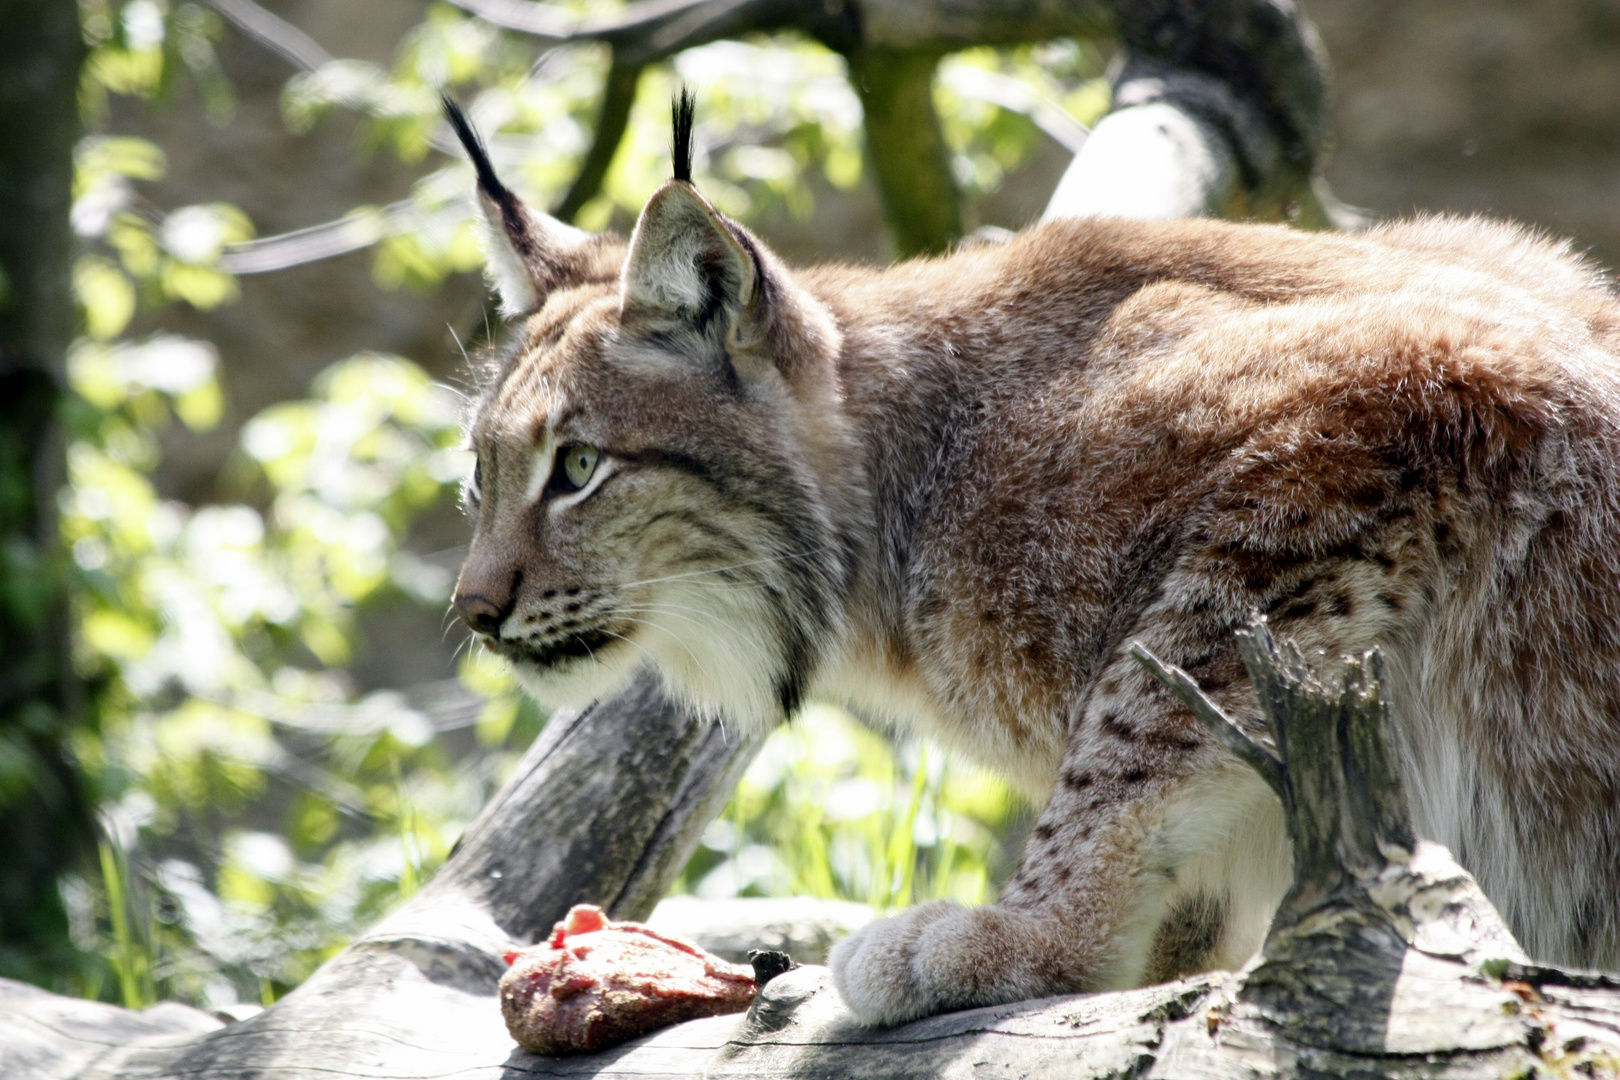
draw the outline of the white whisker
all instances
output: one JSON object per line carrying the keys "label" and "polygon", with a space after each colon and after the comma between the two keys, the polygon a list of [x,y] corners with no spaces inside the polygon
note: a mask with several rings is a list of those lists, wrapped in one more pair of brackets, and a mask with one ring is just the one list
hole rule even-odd
{"label": "white whisker", "polygon": [[827,549],[823,546],[803,552],[762,558],[718,567],[617,584],[617,589],[626,589],[678,580],[694,578],[723,573],[733,570],[786,561],[791,559],[808,558]]}
{"label": "white whisker", "polygon": [[[630,622],[658,630],[672,638],[687,651],[693,662],[704,675],[706,679],[712,680],[712,676],[708,670],[688,643],[679,635],[675,634],[666,627],[651,620],[626,616]],[[643,653],[657,666],[657,660],[643,649]],[[629,642],[638,648],[642,648],[634,642]],[[627,637],[623,640],[629,641]]]}
{"label": "white whisker", "polygon": [[469,370],[471,370],[472,366],[470,359],[453,325],[447,322],[446,326],[457,346]]}
{"label": "white whisker", "polygon": [[[604,628],[600,632],[623,641],[639,651],[651,663],[656,667],[658,662],[654,656],[638,643],[626,636]],[[638,620],[630,620],[633,622]]]}
{"label": "white whisker", "polygon": [[735,626],[711,612],[696,608],[685,608],[655,605],[629,605],[615,608],[615,613],[640,612],[648,612],[672,615],[700,625],[697,617],[706,618],[741,638],[742,632]]}

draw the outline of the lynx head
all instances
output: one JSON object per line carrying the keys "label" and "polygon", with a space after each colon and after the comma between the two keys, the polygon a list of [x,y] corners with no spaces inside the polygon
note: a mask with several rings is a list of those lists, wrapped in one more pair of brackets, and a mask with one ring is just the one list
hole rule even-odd
{"label": "lynx head", "polygon": [[603,696],[644,663],[656,664],[670,687],[693,704],[744,721],[778,719],[797,704],[817,658],[839,632],[853,561],[853,520],[864,500],[860,458],[843,415],[836,366],[839,335],[826,309],[804,292],[760,242],[715,210],[690,183],[692,101],[683,93],[676,107],[675,176],[652,195],[629,241],[585,234],[529,207],[501,183],[467,119],[447,100],[447,115],[476,167],[490,273],[516,332],[506,349],[486,364],[467,436],[478,462],[464,492],[476,530],[455,591],[455,608],[485,645],[508,659],[530,692],[547,704],[578,704]]}

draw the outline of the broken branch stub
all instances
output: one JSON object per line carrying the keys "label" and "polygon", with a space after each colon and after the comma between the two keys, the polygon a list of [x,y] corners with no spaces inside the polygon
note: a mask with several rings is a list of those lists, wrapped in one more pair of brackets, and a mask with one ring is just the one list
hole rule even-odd
{"label": "broken branch stub", "polygon": [[1523,951],[1475,881],[1441,846],[1417,840],[1393,751],[1391,716],[1382,692],[1382,654],[1309,662],[1292,643],[1279,643],[1259,618],[1236,636],[1276,753],[1249,737],[1182,672],[1133,642],[1130,652],[1244,760],[1260,770],[1280,796],[1293,849],[1295,881],[1278,909],[1259,957],[1239,976],[1240,985],[1211,1009],[1208,1032],[1187,1025],[1168,1035],[1154,1072],[1165,1075],[1248,1076],[1254,1071],[1223,1050],[1236,1046],[1260,1047],[1273,1064],[1326,1075],[1383,1074],[1399,1059],[1431,1054],[1431,1065],[1410,1070],[1416,1075],[1445,1075],[1462,1060],[1500,1076],[1534,1058],[1547,1029],[1540,1017],[1519,1015],[1512,991],[1493,977],[1492,965],[1521,960]]}
{"label": "broken branch stub", "polygon": [[1392,862],[1408,862],[1416,844],[1404,789],[1391,750],[1390,714],[1381,689],[1384,664],[1379,651],[1326,663],[1316,672],[1292,643],[1278,643],[1261,617],[1236,633],[1239,647],[1276,750],[1265,748],[1203,693],[1186,673],[1159,660],[1138,641],[1130,651],[1151,675],[1166,685],[1229,749],[1259,772],[1281,799],[1293,850],[1296,880],[1279,912],[1278,920],[1295,921],[1347,888],[1359,892]]}
{"label": "broken branch stub", "polygon": [[1259,774],[1287,806],[1291,797],[1287,786],[1283,764],[1271,750],[1249,736],[1238,723],[1201,692],[1195,680],[1179,667],[1165,664],[1137,640],[1130,645],[1131,655],[1155,678],[1161,682],[1230,750]]}
{"label": "broken branch stub", "polygon": [[1238,644],[1283,763],[1297,880],[1283,910],[1301,912],[1322,896],[1346,885],[1345,875],[1364,882],[1377,875],[1391,858],[1408,859],[1416,843],[1403,787],[1391,756],[1390,714],[1381,689],[1382,656],[1376,649],[1362,656],[1328,662],[1315,674],[1293,643],[1280,645],[1260,619],[1237,632]]}

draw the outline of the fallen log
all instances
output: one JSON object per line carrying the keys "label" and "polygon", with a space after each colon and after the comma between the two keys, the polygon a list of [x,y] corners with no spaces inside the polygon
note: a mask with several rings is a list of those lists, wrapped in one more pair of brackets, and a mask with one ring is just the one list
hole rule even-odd
{"label": "fallen log", "polygon": [[[1243,633],[1241,647],[1272,733],[1272,747],[1256,741],[1225,717],[1188,676],[1136,647],[1137,657],[1274,786],[1285,808],[1297,874],[1259,956],[1240,972],[1210,974],[1132,991],[1052,998],[941,1015],[887,1030],[863,1029],[839,1002],[824,967],[803,967],[772,979],[746,1014],[689,1021],[596,1056],[542,1057],[515,1048],[503,1029],[494,990],[506,941],[542,930],[574,897],[531,887],[547,869],[503,840],[507,830],[590,816],[574,800],[616,797],[626,761],[648,768],[684,751],[626,740],[628,730],[646,735],[644,713],[598,709],[558,719],[519,775],[520,800],[509,798],[473,826],[461,850],[430,887],[281,1002],[247,1021],[230,1025],[172,1004],[137,1013],[0,983],[0,1076],[56,1078],[217,1077],[696,1077],[1023,1077],[1516,1076],[1620,1077],[1620,978],[1529,964],[1479,887],[1442,847],[1417,839],[1390,752],[1388,710],[1380,692],[1378,654],[1324,665],[1319,672],[1259,624]],[[691,774],[661,778],[674,818],[646,812],[656,801],[638,795],[615,807],[627,832],[677,837],[700,810],[680,797],[713,762],[717,728],[675,723],[671,744],[698,742]],[[620,771],[589,793],[576,786],[550,790],[584,760]],[[577,847],[539,859],[584,858],[587,869],[606,863]],[[641,891],[620,888],[621,904],[644,904]],[[536,817],[512,818],[523,800]]]}

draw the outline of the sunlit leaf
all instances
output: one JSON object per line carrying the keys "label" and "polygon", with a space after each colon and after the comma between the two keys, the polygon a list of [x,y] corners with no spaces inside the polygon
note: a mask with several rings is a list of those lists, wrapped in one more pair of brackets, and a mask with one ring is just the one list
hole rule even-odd
{"label": "sunlit leaf", "polygon": [[178,394],[173,401],[175,412],[186,425],[194,431],[201,432],[211,430],[220,422],[224,412],[224,398],[219,383],[214,380],[208,380]]}
{"label": "sunlit leaf", "polygon": [[80,624],[80,632],[90,647],[111,657],[125,659],[144,656],[156,638],[150,628],[129,614],[112,610],[98,610],[88,615]]}
{"label": "sunlit leaf", "polygon": [[135,311],[136,298],[134,286],[127,277],[107,260],[86,254],[75,262],[73,282],[76,297],[84,312],[87,332],[99,341],[116,337],[128,324]]}
{"label": "sunlit leaf", "polygon": [[235,299],[239,294],[237,283],[230,274],[214,269],[177,262],[170,262],[162,269],[161,282],[166,292],[204,311]]}

